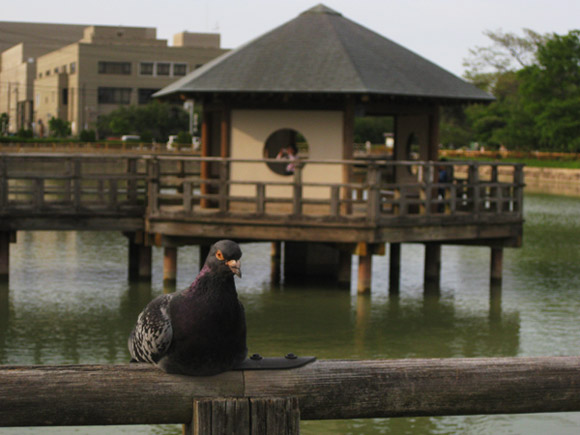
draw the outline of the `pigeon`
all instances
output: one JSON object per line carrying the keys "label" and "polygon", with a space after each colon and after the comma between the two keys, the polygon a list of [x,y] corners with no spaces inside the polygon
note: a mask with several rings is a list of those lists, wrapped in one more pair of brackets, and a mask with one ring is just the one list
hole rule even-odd
{"label": "pigeon", "polygon": [[237,243],[230,240],[221,240],[212,245],[203,267],[189,288],[176,293],[160,295],[151,301],[140,314],[134,329],[129,336],[128,345],[133,362],[145,362],[153,364],[168,373],[181,374],[193,376],[209,376],[230,370],[245,360],[247,355],[246,338],[246,325],[244,308],[238,298],[233,275],[241,277],[241,250]]}

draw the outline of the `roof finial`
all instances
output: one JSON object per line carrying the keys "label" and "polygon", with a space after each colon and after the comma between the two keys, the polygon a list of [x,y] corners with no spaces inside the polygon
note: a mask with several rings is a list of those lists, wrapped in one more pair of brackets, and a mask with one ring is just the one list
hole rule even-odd
{"label": "roof finial", "polygon": [[328,7],[321,3],[303,12],[301,15],[306,14],[310,14],[314,13],[321,14],[326,14],[333,15],[342,16],[342,14]]}

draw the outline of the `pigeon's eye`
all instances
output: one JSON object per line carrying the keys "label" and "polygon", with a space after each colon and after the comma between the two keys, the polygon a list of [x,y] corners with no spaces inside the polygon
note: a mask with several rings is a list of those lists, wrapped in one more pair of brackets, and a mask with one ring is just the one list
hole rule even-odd
{"label": "pigeon's eye", "polygon": [[216,253],[216,258],[221,261],[225,260],[224,259],[224,257],[221,251],[219,249]]}

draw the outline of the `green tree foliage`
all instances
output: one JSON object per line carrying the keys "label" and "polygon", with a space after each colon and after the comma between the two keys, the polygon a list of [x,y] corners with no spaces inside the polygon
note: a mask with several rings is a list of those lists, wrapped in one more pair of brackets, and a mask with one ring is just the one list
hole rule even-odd
{"label": "green tree foliage", "polygon": [[354,139],[355,143],[365,143],[367,140],[374,144],[384,143],[385,141],[384,133],[393,132],[394,120],[392,117],[386,117],[371,116],[367,117],[359,117],[355,118],[354,129]]}
{"label": "green tree foliage", "polygon": [[526,28],[523,36],[499,32],[486,32],[493,44],[489,47],[478,47],[470,51],[471,57],[463,63],[468,68],[464,76],[473,83],[494,95],[496,100],[488,105],[474,105],[466,107],[463,112],[457,110],[444,112],[442,119],[441,136],[444,145],[468,145],[468,143],[458,144],[457,142],[475,142],[492,147],[503,145],[510,149],[537,149],[557,151],[580,151],[580,31],[574,30],[565,35],[540,35]]}
{"label": "green tree foliage", "polygon": [[97,125],[99,136],[104,137],[112,135],[116,135],[135,134],[140,136],[143,141],[149,141],[154,140],[159,142],[163,142],[167,141],[168,136],[188,129],[189,117],[188,113],[179,107],[157,101],[154,101],[146,105],[136,106],[122,106],[109,114],[99,117]]}
{"label": "green tree foliage", "polygon": [[52,117],[49,121],[48,125],[49,129],[49,134],[54,137],[58,138],[62,138],[70,136],[71,132],[71,126],[70,122],[57,118]]}
{"label": "green tree foliage", "polygon": [[558,151],[580,151],[580,30],[574,30],[563,36],[554,34],[543,45],[538,48],[537,57],[537,63],[522,69],[518,74],[521,82],[520,93],[525,110],[535,121],[535,134],[541,147]]}

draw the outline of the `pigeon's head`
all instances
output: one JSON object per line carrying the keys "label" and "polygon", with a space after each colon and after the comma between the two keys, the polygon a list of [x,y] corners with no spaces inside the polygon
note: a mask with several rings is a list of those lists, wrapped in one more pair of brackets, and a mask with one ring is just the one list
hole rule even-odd
{"label": "pigeon's head", "polygon": [[220,240],[211,247],[206,263],[212,270],[218,273],[231,273],[236,275],[241,278],[242,275],[241,270],[241,263],[240,259],[242,255],[241,249],[237,243],[230,240]]}

